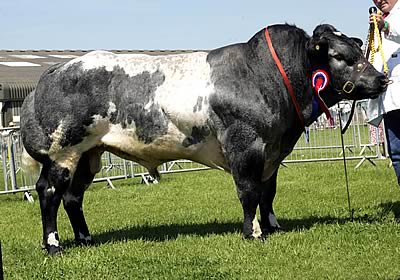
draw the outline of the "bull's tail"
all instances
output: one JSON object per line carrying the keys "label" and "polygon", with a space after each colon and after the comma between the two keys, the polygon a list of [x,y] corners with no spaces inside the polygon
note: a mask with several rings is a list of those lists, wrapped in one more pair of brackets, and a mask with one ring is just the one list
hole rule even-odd
{"label": "bull's tail", "polygon": [[25,148],[23,148],[23,152],[21,158],[21,167],[26,176],[30,176],[36,183],[37,178],[38,179],[40,172],[40,167],[41,167],[40,163],[33,158],[29,155]]}

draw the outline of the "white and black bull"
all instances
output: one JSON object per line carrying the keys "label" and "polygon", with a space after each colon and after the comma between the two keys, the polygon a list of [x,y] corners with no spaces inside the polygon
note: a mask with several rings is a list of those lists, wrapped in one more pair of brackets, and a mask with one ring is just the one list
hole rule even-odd
{"label": "white and black bull", "polygon": [[165,162],[177,159],[187,159],[229,172],[233,175],[244,216],[243,233],[245,238],[256,238],[256,208],[260,208],[262,239],[279,228],[272,205],[276,190],[276,178],[280,163],[292,150],[304,129],[299,114],[303,116],[305,125],[310,125],[322,111],[313,112],[312,100],[315,94],[311,81],[312,71],[323,68],[330,77],[330,84],[320,95],[328,107],[343,99],[375,98],[386,89],[387,80],[366,61],[356,40],[343,35],[330,25],[319,25],[311,37],[299,28],[289,25],[276,25],[267,27],[276,52],[293,87],[300,111],[297,112],[266,42],[265,30],[261,30],[246,43],[235,44],[206,52],[196,52],[173,55],[151,56],[138,54],[118,55],[103,51],[96,51],[62,64],[51,67],[43,74],[35,90],[24,101],[21,118],[21,130],[24,147],[31,158],[40,163],[42,167],[36,186],[40,201],[43,229],[43,243],[50,255],[62,252],[57,231],[57,211],[62,200],[78,243],[92,243],[82,209],[83,194],[101,168],[100,155],[106,151],[139,163],[147,168],[152,176],[159,177],[156,167]]}

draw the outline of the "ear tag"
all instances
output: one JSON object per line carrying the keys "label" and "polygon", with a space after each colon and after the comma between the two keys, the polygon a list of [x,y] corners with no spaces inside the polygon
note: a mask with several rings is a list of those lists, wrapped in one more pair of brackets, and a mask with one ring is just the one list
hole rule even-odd
{"label": "ear tag", "polygon": [[320,50],[320,46],[318,45],[316,45],[315,48],[318,52]]}

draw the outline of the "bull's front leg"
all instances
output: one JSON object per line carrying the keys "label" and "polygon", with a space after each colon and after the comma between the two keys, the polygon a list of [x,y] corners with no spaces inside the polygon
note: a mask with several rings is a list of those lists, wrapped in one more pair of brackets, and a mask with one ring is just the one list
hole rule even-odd
{"label": "bull's front leg", "polygon": [[252,129],[244,125],[238,125],[229,129],[226,134],[226,141],[225,145],[226,153],[232,172],[235,182],[239,199],[243,209],[243,236],[247,239],[253,239],[259,237],[258,223],[256,217],[256,211],[260,201],[262,193],[262,188],[261,179],[263,170],[264,158],[264,145],[262,141]]}
{"label": "bull's front leg", "polygon": [[275,216],[273,208],[273,201],[275,197],[276,192],[276,188],[278,168],[269,179],[263,184],[262,193],[259,205],[260,208],[261,224],[262,235],[261,238],[264,239],[268,236],[267,235],[275,232],[281,230],[281,226],[279,224]]}
{"label": "bull's front leg", "polygon": [[36,188],[39,197],[43,230],[43,245],[49,255],[56,255],[62,253],[62,248],[60,245],[57,227],[57,215],[62,196],[66,186],[69,172],[67,170],[58,168],[54,165],[52,166],[44,165],[40,176],[36,184]]}
{"label": "bull's front leg", "polygon": [[242,206],[243,210],[243,237],[246,239],[254,239],[259,237],[259,227],[256,215],[256,211],[260,200],[261,194],[257,185],[256,182],[246,179],[239,179],[235,180],[237,189],[238,196]]}

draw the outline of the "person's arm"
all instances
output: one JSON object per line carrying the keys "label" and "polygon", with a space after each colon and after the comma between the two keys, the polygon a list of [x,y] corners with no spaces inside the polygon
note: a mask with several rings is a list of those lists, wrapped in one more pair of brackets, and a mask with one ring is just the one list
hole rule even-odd
{"label": "person's arm", "polygon": [[386,20],[383,17],[383,15],[378,13],[379,14],[371,14],[369,20],[370,24],[374,24],[374,18],[375,18],[379,31],[382,31],[386,39],[393,41],[397,43],[400,43],[400,15],[392,15],[390,19]]}

